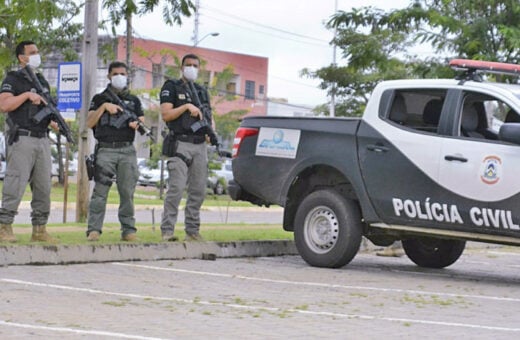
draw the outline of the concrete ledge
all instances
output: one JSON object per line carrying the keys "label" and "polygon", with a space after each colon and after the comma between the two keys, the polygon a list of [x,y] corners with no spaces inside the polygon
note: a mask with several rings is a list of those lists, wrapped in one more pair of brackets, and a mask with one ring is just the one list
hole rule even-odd
{"label": "concrete ledge", "polygon": [[267,241],[216,242],[177,242],[141,244],[87,245],[37,245],[15,246],[0,246],[0,266],[17,265],[46,265],[124,261],[172,260],[180,259],[193,258],[209,259],[232,257],[251,257],[293,255],[298,254],[293,241],[285,240]]}

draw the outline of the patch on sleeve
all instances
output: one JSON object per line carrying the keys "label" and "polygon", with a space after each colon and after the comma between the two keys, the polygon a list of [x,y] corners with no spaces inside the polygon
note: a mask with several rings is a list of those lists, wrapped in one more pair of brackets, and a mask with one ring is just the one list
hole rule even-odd
{"label": "patch on sleeve", "polygon": [[166,89],[162,91],[161,92],[160,96],[163,97],[169,97],[170,95],[170,91]]}
{"label": "patch on sleeve", "polygon": [[4,92],[12,92],[13,90],[13,89],[12,85],[8,83],[4,83],[2,86],[1,91]]}

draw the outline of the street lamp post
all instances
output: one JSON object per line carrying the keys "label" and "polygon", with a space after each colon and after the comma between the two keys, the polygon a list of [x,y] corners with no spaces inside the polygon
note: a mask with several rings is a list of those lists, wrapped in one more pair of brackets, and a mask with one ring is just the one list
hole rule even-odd
{"label": "street lamp post", "polygon": [[217,36],[221,33],[217,32],[212,32],[210,33],[209,33],[205,35],[199,40],[195,41],[194,46],[195,47],[203,40],[207,37],[210,36]]}

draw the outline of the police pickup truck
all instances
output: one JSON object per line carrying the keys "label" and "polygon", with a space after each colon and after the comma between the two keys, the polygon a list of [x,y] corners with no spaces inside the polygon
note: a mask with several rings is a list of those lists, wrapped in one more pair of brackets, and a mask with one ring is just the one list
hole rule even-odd
{"label": "police pickup truck", "polygon": [[406,255],[420,267],[442,268],[451,265],[460,257],[468,240],[520,246],[520,85],[484,81],[483,72],[519,75],[520,66],[508,64],[457,59],[449,64],[464,73],[456,79],[404,80],[381,82],[374,90],[362,118],[249,117],[242,121],[234,140],[232,164],[234,179],[229,186],[230,196],[235,200],[244,200],[260,205],[276,204],[284,207],[283,229],[294,232],[295,244],[302,258],[310,265],[322,267],[340,267],[349,263],[358,252],[363,235],[377,246],[387,246],[400,239]]}

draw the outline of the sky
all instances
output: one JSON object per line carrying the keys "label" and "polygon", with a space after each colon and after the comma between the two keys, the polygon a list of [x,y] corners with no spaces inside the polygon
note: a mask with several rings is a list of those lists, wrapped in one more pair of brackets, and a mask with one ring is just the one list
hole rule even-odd
{"label": "sky", "polygon": [[[327,92],[318,88],[319,80],[303,78],[299,74],[304,67],[313,70],[329,65],[333,59],[333,48],[329,43],[333,36],[333,31],[325,29],[325,24],[334,12],[336,0],[200,0],[199,31],[199,47],[265,57],[269,60],[267,95],[271,98],[286,98],[290,104],[312,106],[328,103]],[[135,37],[189,45],[193,45],[194,17],[184,18],[182,26],[169,26],[163,23],[160,10],[141,17],[135,17],[133,21]],[[348,11],[363,6],[372,6],[386,10],[406,7],[412,0],[337,0],[338,10]],[[116,30],[120,34],[125,34],[125,28],[123,24]],[[217,31],[219,36],[205,36]],[[340,65],[341,60],[337,52],[337,60]],[[105,14],[99,14],[102,19]]]}

